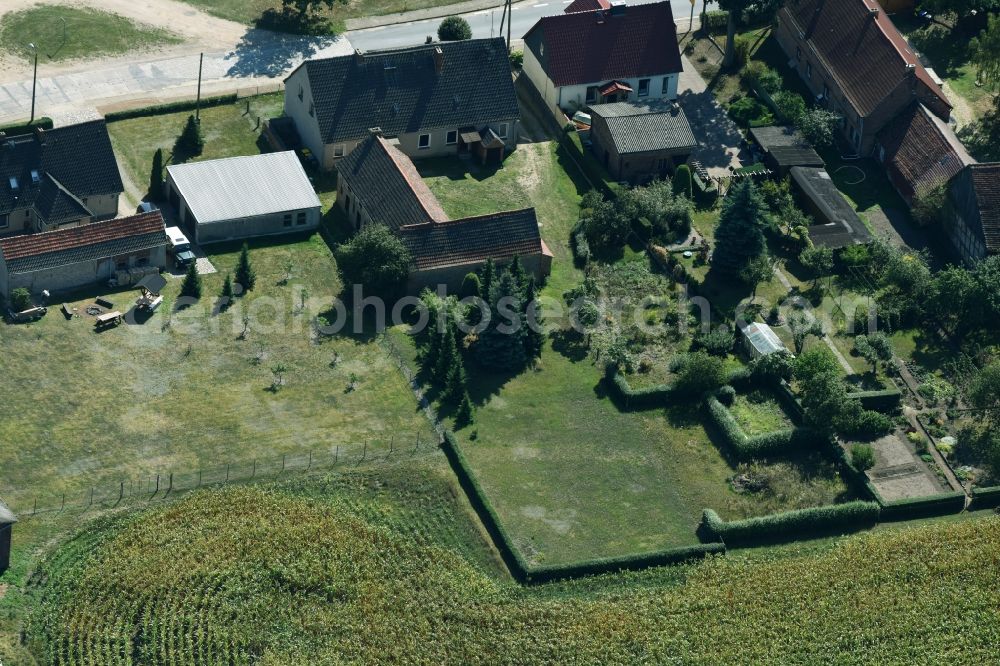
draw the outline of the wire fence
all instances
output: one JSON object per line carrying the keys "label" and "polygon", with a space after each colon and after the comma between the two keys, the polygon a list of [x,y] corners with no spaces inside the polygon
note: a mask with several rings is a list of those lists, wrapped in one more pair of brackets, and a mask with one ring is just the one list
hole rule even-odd
{"label": "wire fence", "polygon": [[167,471],[133,476],[72,492],[32,496],[15,494],[4,500],[21,521],[33,517],[59,514],[68,510],[100,510],[138,502],[162,501],[192,490],[259,481],[271,481],[310,473],[355,467],[365,464],[388,464],[418,455],[429,454],[437,449],[439,442],[418,433],[392,435],[348,445],[334,445],[330,447],[234,461],[224,464],[183,471]]}
{"label": "wire fence", "polygon": [[417,400],[420,408],[438,437],[440,442],[445,436],[445,428],[431,402],[424,393],[421,383],[417,378],[417,374],[407,361],[400,350],[389,336],[383,333],[378,339],[379,343],[397,366],[407,381]]}

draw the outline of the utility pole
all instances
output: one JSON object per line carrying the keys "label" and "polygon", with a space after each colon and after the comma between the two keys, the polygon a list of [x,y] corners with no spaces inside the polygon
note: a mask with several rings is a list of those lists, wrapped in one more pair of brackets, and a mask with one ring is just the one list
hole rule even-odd
{"label": "utility pole", "polygon": [[511,51],[511,33],[512,11],[512,0],[506,0],[507,26],[507,45],[508,55]]}
{"label": "utility pole", "polygon": [[200,122],[200,108],[201,86],[202,80],[203,58],[203,52],[201,52],[199,60],[199,68],[196,103],[196,112],[195,117],[196,121]]}
{"label": "utility pole", "polygon": [[31,112],[31,116],[29,122],[29,126],[33,123],[35,116],[36,89],[37,81],[38,50],[34,43],[29,43],[28,47],[32,49],[34,53],[34,67],[32,91]]}
{"label": "utility pole", "polygon": [[689,27],[689,33],[693,31],[693,22],[696,4],[696,0],[690,0],[691,4],[691,11]]}

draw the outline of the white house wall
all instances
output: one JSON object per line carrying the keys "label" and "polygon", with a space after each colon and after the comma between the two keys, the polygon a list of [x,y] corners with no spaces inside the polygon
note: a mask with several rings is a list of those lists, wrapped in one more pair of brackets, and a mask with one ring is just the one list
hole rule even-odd
{"label": "white house wall", "polygon": [[[617,79],[631,86],[633,90],[627,101],[639,103],[649,100],[673,100],[677,98],[679,73],[646,77],[640,77],[644,79],[650,79],[649,94],[641,97],[638,95],[639,83],[639,78]],[[586,92],[589,87],[598,87],[606,85],[610,81],[604,80],[580,85],[564,86],[558,89],[557,104],[564,109],[574,111],[586,105]],[[665,94],[663,90],[663,80],[667,79],[667,88]]]}
{"label": "white house wall", "polygon": [[[284,102],[284,113],[293,119],[301,141],[322,164],[323,168],[329,169],[332,165],[332,151],[328,162],[318,122],[315,117],[315,108],[312,117],[309,113],[310,106],[314,103],[306,67],[302,66],[288,78],[286,82]],[[302,90],[301,100],[299,94]]]}

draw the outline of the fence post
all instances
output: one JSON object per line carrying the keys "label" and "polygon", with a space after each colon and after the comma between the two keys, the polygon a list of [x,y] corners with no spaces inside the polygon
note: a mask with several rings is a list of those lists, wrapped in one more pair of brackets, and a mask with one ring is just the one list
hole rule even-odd
{"label": "fence post", "polygon": [[285,470],[286,459],[286,455],[284,454],[282,455],[282,459],[281,472],[283,473]]}
{"label": "fence post", "polygon": [[35,515],[37,512],[37,496],[33,501],[33,508],[32,515]]}
{"label": "fence post", "polygon": [[393,452],[394,440],[394,435],[391,435],[390,442],[390,452],[389,450],[390,456]]}
{"label": "fence post", "polygon": [[199,489],[202,483],[202,471],[203,470],[199,469],[198,474],[198,485]]}
{"label": "fence post", "polygon": [[156,484],[155,489],[153,495],[154,496],[159,493],[160,485],[160,474],[156,474]]}
{"label": "fence post", "polygon": [[307,471],[311,470],[312,460],[313,455],[311,449],[308,453],[308,460]]}
{"label": "fence post", "polygon": [[230,469],[230,465],[231,464],[227,463],[226,468],[226,472],[225,483],[229,483]]}
{"label": "fence post", "polygon": [[166,494],[170,494],[172,490],[173,486],[173,473],[172,471],[169,475],[168,488]]}
{"label": "fence post", "polygon": [[120,482],[120,489],[118,501],[115,505],[120,504],[123,499],[124,495],[124,482]]}
{"label": "fence post", "polygon": [[252,464],[252,472],[251,479],[255,478],[256,470],[256,459],[253,459]]}
{"label": "fence post", "polygon": [[62,493],[62,499],[60,511],[61,512],[64,510],[65,506],[65,493]]}
{"label": "fence post", "polygon": [[364,440],[362,461],[366,459],[367,449],[367,440]]}
{"label": "fence post", "polygon": [[335,451],[335,458],[334,465],[337,465],[339,461],[339,445],[337,445]]}
{"label": "fence post", "polygon": [[94,495],[94,488],[92,485],[90,496],[89,505],[88,503],[88,508],[92,506],[93,505]]}

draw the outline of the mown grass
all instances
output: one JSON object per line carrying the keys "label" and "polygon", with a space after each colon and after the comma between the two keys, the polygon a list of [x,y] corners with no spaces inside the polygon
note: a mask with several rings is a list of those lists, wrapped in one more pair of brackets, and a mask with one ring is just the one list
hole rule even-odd
{"label": "mown grass", "polygon": [[[439,478],[415,481],[407,476],[337,481],[308,486],[237,489],[197,494],[171,506],[97,523],[45,559],[31,589],[39,603],[25,634],[32,653],[45,663],[216,663],[303,664],[326,663],[477,663],[485,657],[497,664],[588,663],[811,663],[820,655],[837,655],[847,663],[990,662],[1000,624],[995,611],[995,553],[1000,541],[1000,519],[947,520],[800,545],[736,553],[689,565],[525,589],[499,578],[463,550],[477,535],[461,520]],[[409,496],[399,489],[421,488]]]}
{"label": "mown grass", "polygon": [[[162,148],[166,166],[184,159],[173,154],[175,143],[192,111],[184,111],[116,121],[108,124],[109,133],[126,183],[127,194],[134,198],[146,196],[154,152]],[[256,121],[257,117],[268,118],[280,114],[283,107],[283,95],[277,92],[232,104],[203,108],[200,112],[201,123],[205,144],[202,154],[190,160],[197,161],[233,156],[259,154],[264,146]],[[247,104],[251,110],[247,114]]]}
{"label": "mown grass", "polygon": [[766,392],[760,391],[755,391],[749,394],[738,394],[730,410],[745,433],[749,436],[759,435],[790,427],[792,422],[775,397]]}
{"label": "mown grass", "polygon": [[108,56],[146,50],[183,42],[179,36],[166,30],[136,23],[122,16],[87,7],[73,7],[55,4],[43,4],[7,14],[0,21],[0,44],[2,48],[26,60],[33,60],[36,52],[28,46],[31,42],[36,45],[40,63],[90,57]]}

